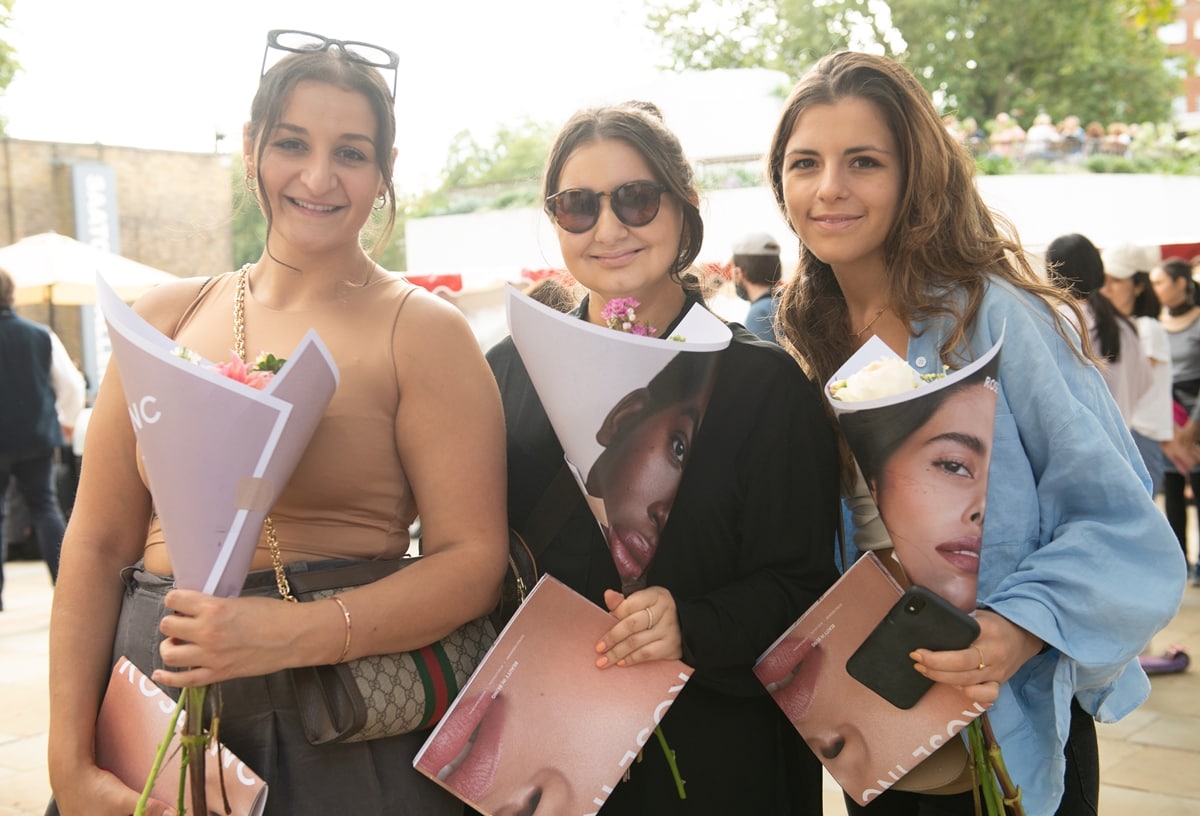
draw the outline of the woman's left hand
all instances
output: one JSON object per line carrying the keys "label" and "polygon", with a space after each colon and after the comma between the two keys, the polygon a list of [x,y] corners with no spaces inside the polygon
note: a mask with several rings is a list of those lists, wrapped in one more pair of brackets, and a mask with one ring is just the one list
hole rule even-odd
{"label": "woman's left hand", "polygon": [[1016,673],[1022,665],[1039,652],[1044,644],[1040,639],[998,614],[988,610],[978,610],[975,616],[980,625],[980,636],[964,650],[936,652],[920,648],[910,655],[917,671],[932,680],[960,687],[971,700],[989,707],[999,696],[999,687]]}
{"label": "woman's left hand", "polygon": [[281,606],[296,607],[312,606],[265,598],[221,598],[192,590],[175,589],[166,594],[165,605],[175,613],[164,616],[159,627],[166,638],[160,645],[160,654],[165,664],[183,671],[156,670],[152,680],[163,685],[177,687],[201,686],[233,678],[267,674],[293,664],[296,656],[287,654],[295,644],[279,627]]}
{"label": "woman's left hand", "polygon": [[653,660],[678,659],[682,657],[682,639],[673,596],[665,588],[654,586],[637,591],[626,597],[613,590],[606,590],[604,600],[609,609],[619,620],[597,645],[595,650],[601,654],[595,663],[602,668],[614,665],[623,667]]}

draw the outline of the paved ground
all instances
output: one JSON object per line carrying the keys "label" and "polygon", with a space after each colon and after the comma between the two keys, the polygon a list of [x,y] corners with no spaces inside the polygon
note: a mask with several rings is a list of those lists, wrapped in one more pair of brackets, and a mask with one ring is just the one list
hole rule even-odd
{"label": "paved ground", "polygon": [[[1180,612],[1171,625],[1152,642],[1150,651],[1157,654],[1172,644],[1186,645],[1196,661],[1187,673],[1155,676],[1150,700],[1121,723],[1100,726],[1102,774],[1102,816],[1197,816],[1200,808],[1200,588],[1188,586]],[[39,562],[9,562],[5,568],[4,612],[0,612],[0,816],[41,816],[50,793],[46,775],[47,679],[47,631],[52,590],[46,570]],[[845,814],[839,789],[827,778],[826,816]]]}

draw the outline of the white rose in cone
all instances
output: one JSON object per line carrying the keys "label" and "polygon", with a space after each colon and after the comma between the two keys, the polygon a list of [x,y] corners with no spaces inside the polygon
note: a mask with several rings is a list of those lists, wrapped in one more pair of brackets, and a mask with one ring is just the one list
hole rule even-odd
{"label": "white rose in cone", "polygon": [[919,388],[922,382],[918,373],[904,361],[898,358],[876,360],[845,379],[830,385],[830,395],[835,399],[846,402],[858,402],[879,399]]}

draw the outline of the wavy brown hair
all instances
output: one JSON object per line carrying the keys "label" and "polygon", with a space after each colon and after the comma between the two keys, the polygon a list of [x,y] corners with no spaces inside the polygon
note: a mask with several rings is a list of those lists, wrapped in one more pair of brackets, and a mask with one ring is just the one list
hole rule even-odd
{"label": "wavy brown hair", "polygon": [[[779,209],[788,218],[783,190],[784,152],[798,119],[808,108],[855,97],[869,102],[879,110],[894,137],[901,166],[901,187],[896,219],[885,240],[889,279],[888,304],[905,324],[942,315],[951,317],[955,326],[942,343],[941,356],[950,365],[965,363],[956,356],[976,316],[990,275],[1040,297],[1052,307],[1064,307],[1083,323],[1075,300],[1032,270],[1010,221],[988,209],[974,184],[975,164],[970,156],[946,130],[927,93],[908,70],[889,58],[858,52],[838,52],[822,58],[794,87],[780,116],[767,157],[767,173]],[[801,244],[798,268],[782,291],[778,321],[787,347],[816,382],[824,383],[855,350],[847,328],[847,304],[831,268]],[[1056,308],[1050,309],[1064,338],[1073,337]],[[963,298],[947,297],[948,293],[961,293]]]}

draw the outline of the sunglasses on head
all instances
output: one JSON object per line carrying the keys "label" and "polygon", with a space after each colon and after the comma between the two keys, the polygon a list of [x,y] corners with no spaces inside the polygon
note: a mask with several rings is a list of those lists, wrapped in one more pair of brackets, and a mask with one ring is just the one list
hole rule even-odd
{"label": "sunglasses on head", "polygon": [[383,70],[391,71],[393,98],[395,99],[399,60],[398,54],[384,47],[359,41],[346,41],[330,38],[311,32],[277,29],[268,32],[267,43],[260,75],[265,75],[268,69],[268,57],[272,48],[281,51],[293,53],[324,52],[336,47],[346,59]]}
{"label": "sunglasses on head", "polygon": [[611,209],[620,222],[630,227],[642,227],[653,221],[659,212],[662,194],[667,190],[666,186],[655,182],[642,180],[625,183],[606,193],[579,188],[563,190],[546,198],[546,210],[560,227],[569,233],[583,233],[594,227],[599,219],[601,197],[609,196]]}

